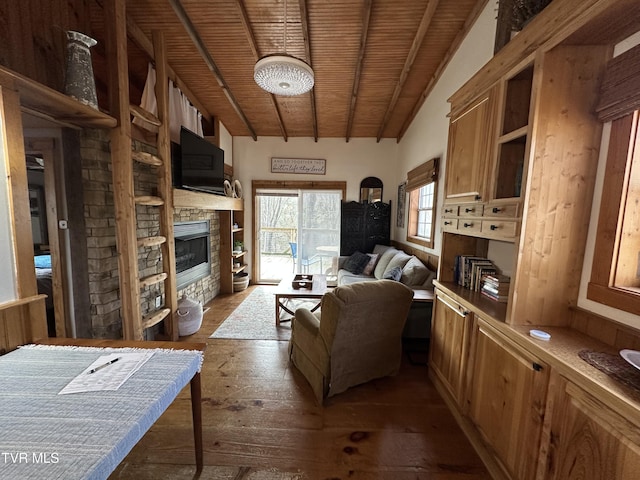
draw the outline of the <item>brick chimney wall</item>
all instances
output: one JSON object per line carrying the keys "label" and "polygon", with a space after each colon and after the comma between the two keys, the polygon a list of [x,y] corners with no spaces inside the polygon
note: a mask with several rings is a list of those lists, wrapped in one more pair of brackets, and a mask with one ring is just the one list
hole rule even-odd
{"label": "brick chimney wall", "polygon": [[[91,330],[94,338],[122,338],[121,306],[116,243],[115,214],[113,194],[111,160],[109,146],[109,135],[107,131],[85,129],[82,134],[81,145],[85,221],[88,258]],[[211,229],[211,254],[212,274],[190,285],[178,292],[178,299],[184,294],[205,304],[220,292],[220,266],[219,259],[220,237],[218,212],[212,211],[178,207],[174,212],[174,222],[209,219]],[[136,195],[155,195],[157,191],[156,167],[134,162],[134,187]],[[156,236],[159,232],[159,216],[155,207],[136,206],[137,237]],[[139,274],[142,278],[162,271],[161,247],[145,247],[139,249],[138,262]],[[154,310],[156,297],[165,295],[162,283],[145,288],[141,293],[142,316]],[[155,153],[155,148],[134,140],[134,150]],[[153,337],[153,332],[147,332],[149,337]]]}

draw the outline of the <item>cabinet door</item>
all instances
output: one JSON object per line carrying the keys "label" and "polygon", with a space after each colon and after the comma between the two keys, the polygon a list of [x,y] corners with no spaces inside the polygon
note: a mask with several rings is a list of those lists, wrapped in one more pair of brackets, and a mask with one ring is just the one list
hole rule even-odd
{"label": "cabinet door", "polygon": [[436,290],[433,309],[429,367],[457,403],[461,404],[463,381],[468,348],[468,335],[472,314],[462,306],[449,297]]}
{"label": "cabinet door", "polygon": [[485,442],[489,445],[510,477],[524,480],[534,478],[541,435],[549,374],[547,366],[527,352],[513,344],[478,317],[473,341],[474,346],[473,365],[470,369],[467,400],[468,415],[478,429]]}
{"label": "cabinet door", "polygon": [[487,176],[489,171],[494,133],[494,122],[495,112],[492,92],[488,93],[466,110],[451,119],[449,134],[449,150],[447,160],[445,194],[447,199],[464,200],[487,200]]}
{"label": "cabinet door", "polygon": [[640,430],[594,397],[559,375],[553,375],[550,393],[555,400],[549,404],[553,406],[547,414],[550,430],[541,450],[543,461],[543,471],[539,477],[554,480],[596,480],[625,480],[638,479],[640,475]]}

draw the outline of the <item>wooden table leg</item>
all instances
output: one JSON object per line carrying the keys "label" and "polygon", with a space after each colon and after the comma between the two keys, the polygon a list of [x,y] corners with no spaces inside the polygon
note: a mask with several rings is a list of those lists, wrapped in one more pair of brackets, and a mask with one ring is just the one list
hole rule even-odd
{"label": "wooden table leg", "polygon": [[280,326],[280,297],[277,293],[275,296],[275,312],[276,322],[276,326]]}
{"label": "wooden table leg", "polygon": [[201,381],[200,372],[197,372],[192,379],[190,383],[191,392],[192,414],[193,423],[194,441],[197,472],[203,471],[203,450],[202,427],[201,393]]}

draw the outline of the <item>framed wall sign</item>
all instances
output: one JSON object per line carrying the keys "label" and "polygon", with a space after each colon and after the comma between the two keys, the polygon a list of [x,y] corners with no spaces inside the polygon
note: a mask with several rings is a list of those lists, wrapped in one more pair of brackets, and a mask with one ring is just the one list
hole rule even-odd
{"label": "framed wall sign", "polygon": [[322,175],[326,174],[326,159],[312,159],[290,158],[285,158],[271,157],[271,173],[309,174]]}

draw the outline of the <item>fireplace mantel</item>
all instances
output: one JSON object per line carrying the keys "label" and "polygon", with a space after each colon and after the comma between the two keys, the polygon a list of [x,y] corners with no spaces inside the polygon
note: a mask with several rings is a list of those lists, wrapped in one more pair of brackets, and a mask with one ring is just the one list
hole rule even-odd
{"label": "fireplace mantel", "polygon": [[173,199],[174,207],[185,208],[196,208],[206,210],[215,210],[238,211],[243,210],[243,199],[239,198],[233,198],[219,195],[197,192],[181,189],[173,188]]}

